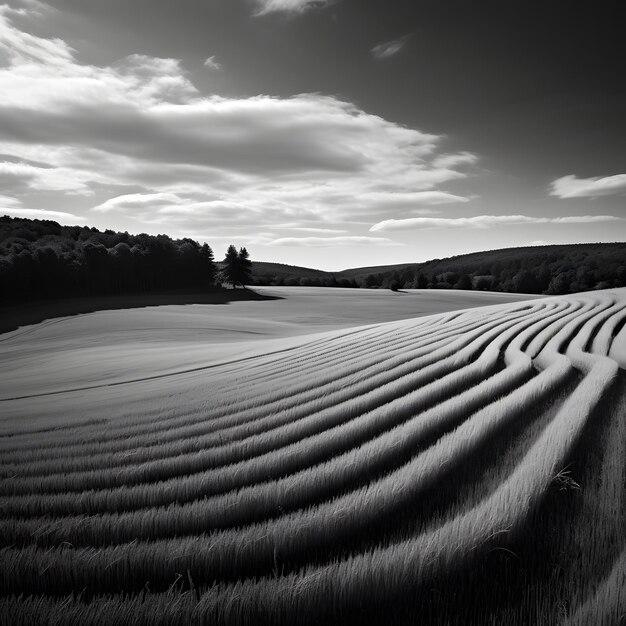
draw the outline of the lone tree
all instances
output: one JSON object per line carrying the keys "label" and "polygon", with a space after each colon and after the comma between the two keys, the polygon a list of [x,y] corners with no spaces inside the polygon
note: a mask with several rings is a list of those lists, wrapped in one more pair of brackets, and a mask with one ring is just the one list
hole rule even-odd
{"label": "lone tree", "polygon": [[224,282],[232,284],[233,288],[240,284],[243,287],[251,282],[251,273],[252,263],[249,259],[249,254],[245,247],[240,249],[238,253],[234,245],[230,245],[227,251],[222,266],[221,275]]}
{"label": "lone tree", "polygon": [[241,278],[240,283],[244,286],[252,282],[252,263],[249,258],[250,255],[245,247],[241,247],[239,251],[238,258],[240,277]]}

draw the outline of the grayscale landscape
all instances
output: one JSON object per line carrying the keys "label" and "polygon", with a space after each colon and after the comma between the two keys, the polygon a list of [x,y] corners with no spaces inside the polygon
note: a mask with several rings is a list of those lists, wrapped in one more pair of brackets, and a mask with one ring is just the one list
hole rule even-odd
{"label": "grayscale landscape", "polygon": [[3,0],[0,4],[0,626],[618,626],[626,620],[626,96],[624,26],[616,3],[507,3],[387,0]]}

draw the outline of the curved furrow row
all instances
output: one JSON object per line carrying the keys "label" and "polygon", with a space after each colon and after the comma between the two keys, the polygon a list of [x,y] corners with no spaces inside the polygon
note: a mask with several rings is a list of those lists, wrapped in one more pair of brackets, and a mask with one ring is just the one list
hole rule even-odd
{"label": "curved furrow row", "polygon": [[613,342],[618,330],[624,325],[624,318],[623,309],[626,304],[621,305],[617,305],[616,309],[609,318],[604,321],[593,340],[591,348],[592,353],[605,356],[609,356]]}
{"label": "curved furrow row", "polygon": [[604,361],[594,367],[514,473],[494,494],[475,509],[424,536],[325,566],[310,569],[300,574],[247,583],[244,588],[223,585],[206,594],[201,601],[204,615],[216,618],[221,623],[252,623],[250,616],[260,613],[266,617],[269,612],[278,621],[288,605],[290,612],[310,617],[338,606],[355,606],[359,599],[376,594],[379,601],[402,592],[409,593],[411,588],[428,580],[439,572],[455,570],[472,558],[498,544],[502,532],[512,537],[546,492],[556,473],[567,457],[569,449],[580,434],[590,413],[615,374],[615,362]]}
{"label": "curved furrow row", "polygon": [[[419,369],[434,365],[454,355],[483,334],[486,329],[492,328],[501,322],[496,320],[464,333],[436,349],[430,345],[393,357],[381,362],[374,357],[367,362],[368,368],[352,380],[350,386],[337,386],[336,376],[334,388],[325,393],[321,387],[322,380],[306,382],[306,390],[300,393],[298,389],[276,401],[264,403],[261,397],[248,410],[230,413],[216,408],[214,412],[221,416],[204,422],[196,418],[191,425],[181,425],[165,431],[134,438],[116,439],[110,442],[101,442],[91,445],[80,443],[63,445],[50,451],[48,458],[56,458],[71,454],[74,448],[82,455],[93,455],[102,452],[124,452],[148,445],[163,445],[169,442],[200,435],[211,434],[213,438],[213,445],[221,445],[225,440],[244,437],[266,429],[267,422],[293,420],[345,401],[356,395],[372,391],[385,384],[397,382],[401,378],[419,373]],[[324,375],[324,382],[332,383],[334,377],[331,371]],[[510,314],[511,319],[529,314],[528,313]],[[44,455],[37,449],[33,453],[39,458]],[[15,460],[21,453],[15,453],[11,460]],[[445,367],[454,367],[451,360]],[[353,366],[359,371],[358,362]],[[291,409],[291,414],[284,414]]]}
{"label": "curved furrow row", "polygon": [[[408,415],[416,415],[435,400],[447,397],[451,402],[453,388],[461,389],[473,380],[477,381],[495,368],[500,350],[511,337],[523,337],[524,333],[518,334],[518,327],[550,323],[557,312],[550,311],[539,318],[524,321],[503,333],[499,327],[493,333],[495,340],[476,362],[414,391],[372,411],[321,434],[317,437],[308,437],[280,452],[281,456],[273,459],[276,455],[264,455],[274,461],[277,475],[284,475],[287,468],[307,467],[309,463],[304,462],[304,458],[318,462],[350,445],[355,446],[378,433],[383,433]],[[46,497],[39,495],[28,498],[30,505],[23,504],[24,500],[5,498],[0,501],[0,509],[7,514],[13,514],[17,511],[32,511],[35,502],[39,502],[38,509],[51,514],[68,506],[72,511],[85,512],[127,510],[133,502],[132,509],[172,501],[188,501],[194,497],[208,496],[211,473],[206,472],[197,476],[189,476],[182,485],[176,480],[133,488],[123,487],[116,491],[96,492],[83,492],[79,501],[71,493],[63,497],[56,495]],[[248,463],[225,467],[221,472],[232,483],[235,475],[239,485],[246,484],[242,467],[258,465],[259,459],[248,453],[239,455],[239,459],[249,459]],[[295,423],[278,430],[275,434],[284,440],[291,430],[297,431],[301,424]],[[237,450],[234,445],[224,447],[222,451],[228,461],[232,461]],[[269,481],[273,474],[265,463],[257,473]],[[471,389],[463,403],[470,402]]]}
{"label": "curved furrow row", "polygon": [[[351,343],[356,353],[367,348],[375,338],[374,328],[367,328],[364,333],[363,328],[356,331],[358,335],[350,341],[351,333],[347,332],[345,338],[341,331],[325,333],[312,340],[307,340],[300,344],[291,342],[287,348],[279,349],[274,347],[276,342],[271,343],[272,350],[266,353],[259,353],[237,358],[233,361],[214,364],[206,368],[198,368],[211,374],[212,381],[219,390],[218,382],[227,390],[232,388],[234,372],[238,369],[248,373],[252,371],[260,378],[267,377],[267,369],[272,376],[284,366],[292,373],[295,366],[300,367],[303,361],[307,368],[316,367],[315,362],[325,359],[331,359],[339,362],[346,352],[352,354]],[[29,430],[3,433],[4,441],[0,438],[0,444],[3,450],[10,451],[21,439],[38,435],[45,441],[63,437],[63,433],[52,427],[48,430],[40,428],[35,431]],[[380,339],[384,340],[385,336],[393,335],[393,330],[388,328],[379,329]],[[166,421],[168,416],[153,415],[151,421]],[[136,414],[135,419],[145,420],[147,416]],[[292,367],[288,369],[291,361]]]}
{"label": "curved furrow row", "polygon": [[[170,416],[169,421],[173,421],[177,427],[173,429],[167,424],[153,424],[151,428],[141,424],[137,426],[129,425],[112,432],[108,432],[106,437],[100,436],[99,444],[110,441],[114,444],[133,436],[140,437],[145,434],[153,433],[153,439],[161,431],[171,436],[171,431],[202,425],[206,427],[206,421],[215,429],[217,420],[230,425],[230,417],[236,413],[260,411],[272,412],[281,403],[293,401],[294,395],[301,394],[313,398],[318,397],[322,391],[321,385],[327,385],[332,393],[332,386],[343,380],[350,381],[362,375],[364,366],[379,366],[378,370],[409,362],[415,357],[415,352],[411,350],[411,346],[419,345],[419,341],[414,340],[398,355],[393,353],[392,346],[386,343],[382,357],[372,356],[362,363],[354,359],[350,359],[350,367],[343,368],[339,376],[330,375],[327,368],[323,368],[324,375],[312,385],[307,376],[294,387],[279,386],[278,390],[274,389],[264,395],[240,396],[237,405],[224,404],[220,399],[218,407],[213,404],[200,407],[197,411],[197,415],[187,416]],[[64,454],[88,444],[82,441],[71,442],[67,441],[52,442],[49,451]],[[465,323],[459,330],[455,328],[442,330],[444,340],[457,338],[469,329]],[[18,459],[25,451],[21,446],[4,451],[3,457],[9,458],[9,454],[13,452],[11,459]],[[23,446],[42,458],[49,452],[44,448],[39,446],[33,451],[34,445],[24,442]],[[436,335],[430,337],[426,342],[426,347],[440,338]],[[474,330],[480,327],[480,322],[469,322]],[[97,432],[94,436],[102,434]]]}
{"label": "curved furrow row", "polygon": [[[194,426],[217,415],[223,419],[235,411],[226,411],[221,402],[208,409],[200,409],[200,415],[194,419],[190,419],[190,416],[174,418],[179,429],[183,428],[187,425]],[[392,359],[398,362],[402,354],[414,355],[416,342],[415,338],[409,337],[401,345],[395,346]],[[144,433],[152,433],[159,432],[159,428],[154,425],[151,430],[141,424],[135,427],[132,424],[124,428],[124,433],[126,437],[133,435],[140,435]],[[428,341],[420,342],[423,347],[430,347],[443,345],[447,342],[452,341],[455,335],[450,331],[441,339],[437,336],[428,337]],[[68,441],[69,437],[64,440],[59,442],[55,445],[48,448],[53,450],[70,446],[75,447],[89,444],[84,444],[80,441]],[[2,455],[6,461],[15,458],[21,460],[24,451],[20,448],[11,452],[6,452]],[[298,391],[298,386],[281,385],[284,397],[291,397],[285,390],[292,389],[292,394]],[[31,449],[35,442],[32,442],[31,447],[26,450],[34,454],[46,455],[46,449],[40,448],[36,450]],[[390,358],[381,355],[380,361],[390,361]],[[115,439],[109,437],[109,441],[115,442],[122,437],[117,435]],[[358,363],[357,355],[350,361]],[[344,379],[350,380],[348,371]],[[165,427],[161,430],[167,431],[172,428]],[[256,392],[256,389],[249,389],[250,393]],[[367,352],[371,358],[372,349]],[[231,381],[231,389],[235,383]],[[241,413],[246,408],[242,409],[238,409]],[[280,379],[284,383],[285,379]],[[211,385],[213,380],[211,377]],[[248,399],[248,404],[251,404]]]}
{"label": "curved furrow row", "polygon": [[609,351],[609,356],[617,362],[622,369],[626,369],[626,326],[623,326],[614,338]]}
{"label": "curved furrow row", "polygon": [[[489,342],[509,327],[516,323],[517,317],[513,315],[510,321],[484,325],[476,338],[468,333],[453,345],[433,352],[425,359],[424,367],[420,368],[418,361],[407,374],[398,374],[397,370],[387,371],[377,377],[370,377],[363,383],[342,389],[333,395],[333,407],[324,413],[318,403],[309,408],[304,405],[305,415],[310,415],[314,433],[321,425],[323,430],[349,419],[358,417],[371,410],[388,404],[397,398],[402,398],[413,389],[445,375],[472,361]],[[114,467],[104,471],[92,471],[63,475],[38,476],[25,478],[15,477],[0,481],[0,494],[49,493],[68,491],[82,491],[93,488],[104,488],[165,478],[169,475],[185,475],[201,469],[211,462],[212,450],[169,460],[144,463],[136,468],[118,469]],[[272,418],[272,427],[283,426],[290,422],[295,426],[301,425],[293,414],[280,414]],[[255,431],[266,424],[257,419],[254,424]],[[446,393],[446,389],[440,392],[439,399]],[[296,438],[301,438],[300,432],[296,431]],[[328,414],[330,424],[324,421]],[[226,437],[228,444],[234,440]],[[304,429],[303,437],[309,433]]]}
{"label": "curved furrow row", "polygon": [[[0,595],[0,617],[10,614],[15,625],[39,620],[43,613],[62,623],[95,624],[136,614],[141,623],[290,624],[334,623],[372,608],[390,606],[402,597],[431,603],[433,588],[496,554],[512,550],[529,527],[542,521],[534,514],[555,495],[555,484],[574,491],[580,487],[568,474],[575,450],[582,450],[586,432],[598,419],[620,367],[626,367],[626,292],[609,290],[480,309],[321,334],[280,351],[222,364],[193,375],[193,384],[205,394],[207,400],[154,416],[130,415],[113,423],[27,432],[0,438]],[[623,552],[594,596],[575,597],[568,624],[609,623],[623,608]],[[451,496],[464,472],[467,486],[478,485],[463,501]],[[486,475],[465,470],[473,463],[489,469]],[[499,450],[511,451],[508,463],[498,461]],[[507,448],[510,436],[519,437],[521,443]],[[438,489],[444,495],[430,504]]]}
{"label": "curved furrow row", "polygon": [[[80,502],[80,512],[115,511],[151,507],[171,502],[192,502],[196,499],[248,486],[247,491],[256,491],[259,504],[249,508],[267,516],[278,510],[286,511],[310,500],[311,484],[325,497],[332,495],[329,485],[336,489],[345,489],[362,475],[371,476],[413,454],[423,439],[446,429],[497,395],[507,392],[531,373],[529,360],[521,367],[512,360],[513,368],[498,373],[480,383],[480,379],[493,372],[503,346],[519,333],[519,329],[538,322],[534,320],[525,320],[504,331],[500,329],[479,359],[459,370],[353,421],[324,433],[320,437],[300,440],[294,445],[260,456],[245,455],[246,461],[211,472],[188,477],[182,486],[176,480],[133,488],[122,488],[119,492],[83,493]],[[242,523],[236,510],[238,502],[245,502],[245,493],[241,490],[225,497],[226,505],[214,500],[200,501],[186,507],[170,507],[166,510],[148,512],[162,515],[162,526],[167,526],[166,517],[198,517],[197,511],[204,512],[203,526],[206,530],[211,524],[230,525]],[[5,513],[29,510],[39,501],[40,510],[52,515],[54,511],[71,509],[75,497],[30,497],[25,508],[21,498],[6,499],[1,503]],[[468,381],[476,385],[448,399],[430,411],[423,412],[420,407],[452,395],[451,390]],[[213,518],[219,519],[219,508],[226,508],[232,521],[211,522],[207,514],[208,508],[214,511]],[[286,491],[301,493],[306,499],[288,504],[284,495]],[[10,522],[0,526],[8,543],[13,543]],[[258,483],[269,481],[283,476],[276,484],[270,483],[266,489],[256,489]],[[120,532],[123,522],[118,515],[113,522]],[[375,438],[357,448],[359,442],[376,434]],[[332,460],[319,468],[315,465],[332,456]],[[82,517],[78,523],[85,528],[88,522]],[[184,534],[178,525],[177,529],[174,534]],[[43,523],[32,520],[30,526]],[[350,473],[342,470],[350,466]],[[95,508],[100,501],[102,508]]]}
{"label": "curved furrow row", "polygon": [[[132,585],[132,580],[144,580],[146,559],[153,558],[150,569],[160,575],[172,570],[174,562],[179,569],[189,569],[203,580],[244,574],[247,570],[270,569],[276,559],[289,560],[313,550],[331,546],[379,521],[382,514],[391,515],[444,476],[505,424],[523,414],[528,406],[552,393],[567,379],[573,369],[563,356],[552,366],[505,396],[477,412],[408,463],[359,489],[316,506],[258,524],[220,532],[204,537],[129,544],[92,550],[56,548],[47,552],[35,551],[46,563],[57,570],[46,569],[40,580],[45,587],[49,572],[56,593],[62,593],[61,580],[68,580],[66,567],[73,571],[78,567],[84,580],[92,581],[96,589],[106,582],[98,578],[98,571],[115,569],[109,580],[122,585]],[[529,358],[520,352],[519,363],[528,366]],[[21,555],[35,548],[25,548],[15,553]],[[7,554],[6,562],[13,562],[13,554]],[[158,556],[164,559],[157,564],[153,560]]]}

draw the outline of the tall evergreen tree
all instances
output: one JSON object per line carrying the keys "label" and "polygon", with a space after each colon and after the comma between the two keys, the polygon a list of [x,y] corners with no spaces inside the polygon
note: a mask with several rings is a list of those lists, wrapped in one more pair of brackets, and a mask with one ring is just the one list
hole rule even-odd
{"label": "tall evergreen tree", "polygon": [[239,275],[239,281],[242,286],[252,283],[252,278],[251,274],[252,270],[252,263],[249,258],[249,254],[246,248],[242,247],[239,251],[238,255]]}
{"label": "tall evergreen tree", "polygon": [[234,288],[238,282],[238,254],[234,245],[230,245],[227,250],[222,266],[220,274],[223,281],[231,284]]}
{"label": "tall evergreen tree", "polygon": [[223,281],[232,284],[233,288],[240,284],[243,287],[251,282],[251,271],[252,263],[249,259],[249,254],[245,247],[241,248],[238,253],[234,245],[230,245],[227,250],[225,258],[222,265],[221,273]]}
{"label": "tall evergreen tree", "polygon": [[214,261],[214,257],[213,252],[210,246],[206,243],[201,246],[201,254],[206,274],[206,279],[209,286],[214,286],[216,278],[217,273],[217,269]]}

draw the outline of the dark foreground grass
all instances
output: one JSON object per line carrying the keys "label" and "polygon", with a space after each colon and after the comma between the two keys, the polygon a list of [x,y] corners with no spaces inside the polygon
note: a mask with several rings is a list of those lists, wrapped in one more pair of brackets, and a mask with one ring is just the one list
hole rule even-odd
{"label": "dark foreground grass", "polygon": [[[557,479],[543,501],[515,540],[475,561],[472,567],[432,582],[427,587],[416,589],[412,598],[399,598],[394,605],[372,610],[348,617],[344,624],[386,624],[452,626],[508,625],[565,626],[569,620],[609,575],[626,544],[626,497],[624,479],[626,475],[626,372],[620,371],[617,381],[595,411],[580,440],[572,450],[566,471]],[[597,605],[588,617],[590,626],[602,624],[617,626],[626,622],[626,616],[611,614],[612,607]]]}

